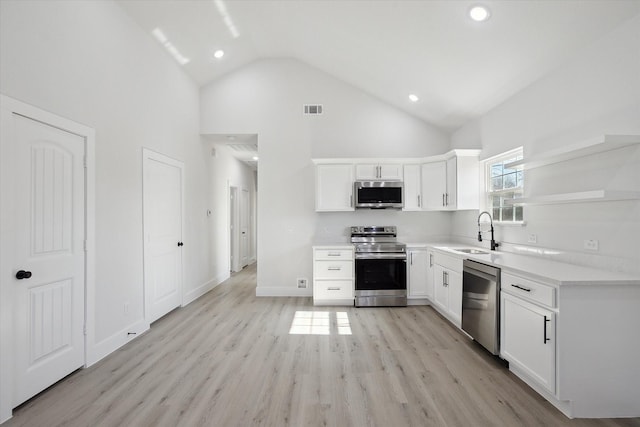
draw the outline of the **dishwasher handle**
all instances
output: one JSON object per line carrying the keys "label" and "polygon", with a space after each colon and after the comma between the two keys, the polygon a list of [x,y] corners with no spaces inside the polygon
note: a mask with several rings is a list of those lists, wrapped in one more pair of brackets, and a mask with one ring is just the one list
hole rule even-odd
{"label": "dishwasher handle", "polygon": [[498,275],[496,274],[494,275],[488,274],[479,270],[478,270],[464,266],[463,269],[463,274],[470,274],[481,278],[492,282],[498,282]]}

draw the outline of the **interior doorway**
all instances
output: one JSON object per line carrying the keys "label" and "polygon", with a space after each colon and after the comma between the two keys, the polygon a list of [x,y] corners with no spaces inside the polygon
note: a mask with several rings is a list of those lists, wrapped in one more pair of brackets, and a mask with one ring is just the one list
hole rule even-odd
{"label": "interior doorway", "polygon": [[0,184],[0,227],[3,231],[0,254],[0,344],[0,422],[9,418],[13,408],[75,370],[88,364],[89,342],[93,343],[94,289],[94,158],[95,130],[0,94]]}
{"label": "interior doorway", "polygon": [[183,244],[182,240],[183,220],[183,174],[184,166],[182,162],[147,149],[143,149],[143,213],[144,243],[144,274],[145,318],[150,324],[182,304],[182,289],[183,267],[182,260]]}
{"label": "interior doorway", "polygon": [[248,265],[250,260],[251,240],[251,228],[250,221],[252,216],[250,212],[251,206],[250,195],[250,191],[246,188],[229,185],[229,235],[230,273],[238,272]]}

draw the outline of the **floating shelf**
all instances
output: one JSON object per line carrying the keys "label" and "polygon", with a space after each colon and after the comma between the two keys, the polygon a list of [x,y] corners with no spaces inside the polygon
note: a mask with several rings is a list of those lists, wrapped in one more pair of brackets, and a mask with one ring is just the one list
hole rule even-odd
{"label": "floating shelf", "polygon": [[540,196],[505,200],[505,204],[514,206],[531,205],[560,204],[605,201],[636,200],[640,200],[640,192],[636,191],[623,191],[601,190],[586,191],[567,193],[552,194]]}
{"label": "floating shelf", "polygon": [[528,159],[524,159],[505,164],[505,168],[516,169],[530,169],[560,162],[589,155],[617,149],[636,144],[640,144],[640,135],[601,135],[601,136],[576,143],[554,150],[545,153]]}

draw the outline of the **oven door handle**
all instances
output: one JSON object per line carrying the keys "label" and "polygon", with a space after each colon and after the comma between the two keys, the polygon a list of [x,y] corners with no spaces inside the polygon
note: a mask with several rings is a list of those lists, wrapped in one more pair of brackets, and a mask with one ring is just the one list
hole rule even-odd
{"label": "oven door handle", "polygon": [[355,253],[355,260],[362,259],[401,259],[406,261],[407,257],[406,253]]}

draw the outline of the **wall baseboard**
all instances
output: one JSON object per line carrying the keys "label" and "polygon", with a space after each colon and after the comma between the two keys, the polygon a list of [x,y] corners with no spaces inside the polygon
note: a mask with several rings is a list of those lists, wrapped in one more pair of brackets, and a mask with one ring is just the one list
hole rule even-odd
{"label": "wall baseboard", "polygon": [[229,273],[223,274],[211,279],[203,284],[185,294],[184,295],[182,306],[184,307],[197,299],[213,289],[226,280],[230,277]]}
{"label": "wall baseboard", "polygon": [[259,297],[312,297],[312,288],[302,288],[302,289],[287,287],[266,287],[256,286],[256,296]]}
{"label": "wall baseboard", "polygon": [[[86,367],[92,366],[93,365],[121,347],[130,341],[140,336],[150,328],[150,324],[143,319],[140,320],[122,329],[111,336],[95,344],[91,348],[87,350]],[[134,333],[131,335],[128,333]]]}

